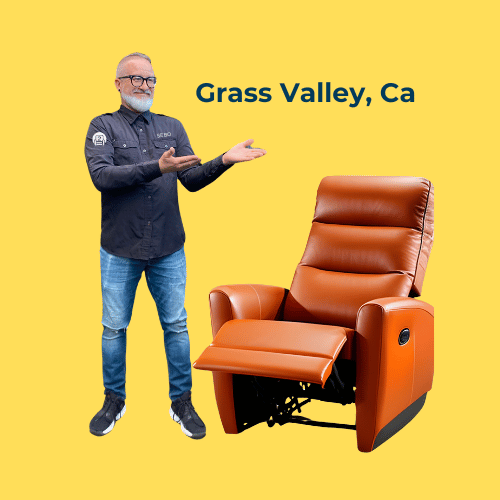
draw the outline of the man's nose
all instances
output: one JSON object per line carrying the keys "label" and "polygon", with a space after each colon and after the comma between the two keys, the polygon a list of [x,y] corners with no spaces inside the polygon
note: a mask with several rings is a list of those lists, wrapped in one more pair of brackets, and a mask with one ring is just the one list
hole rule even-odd
{"label": "man's nose", "polygon": [[145,79],[144,78],[142,85],[138,88],[141,88],[141,90],[149,90],[149,88]]}

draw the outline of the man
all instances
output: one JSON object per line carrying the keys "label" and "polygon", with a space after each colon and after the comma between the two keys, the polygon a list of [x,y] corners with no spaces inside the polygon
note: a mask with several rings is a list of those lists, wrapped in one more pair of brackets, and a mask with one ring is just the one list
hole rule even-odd
{"label": "man", "polygon": [[150,58],[143,54],[133,53],[122,59],[117,68],[115,85],[121,96],[121,106],[118,111],[93,118],[86,137],[85,154],[92,181],[102,195],[101,278],[103,305],[103,323],[102,347],[105,399],[103,407],[90,422],[90,433],[100,436],[108,434],[125,412],[125,368],[126,330],[130,321],[137,286],[143,272],[156,305],[163,330],[169,377],[170,416],[181,425],[183,433],[198,440],[206,435],[206,428],[191,403],[191,362],[184,304],[186,276],[186,266],[183,246],[185,237],[178,204],[177,179],[190,191],[196,191],[211,183],[235,163],[252,160],[266,154],[262,149],[249,149],[252,139],[236,145],[224,154],[202,165],[193,152],[184,128],[178,120],[148,111],[153,102],[156,80]]}

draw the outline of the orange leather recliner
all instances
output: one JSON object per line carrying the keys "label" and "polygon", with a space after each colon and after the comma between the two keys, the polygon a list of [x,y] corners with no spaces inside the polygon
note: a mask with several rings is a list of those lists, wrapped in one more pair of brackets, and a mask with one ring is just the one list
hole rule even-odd
{"label": "orange leather recliner", "polygon": [[[433,307],[412,297],[419,296],[433,240],[433,186],[427,179],[407,177],[371,177],[341,176],[324,178],[319,186],[314,220],[303,257],[296,270],[290,290],[266,285],[236,285],[216,287],[210,294],[213,341],[194,364],[195,368],[213,371],[216,399],[225,433],[238,433],[265,420],[270,426],[289,422],[356,429],[359,451],[372,451],[404,427],[422,408],[433,380]],[[291,414],[312,399],[356,405],[356,425],[317,422]]]}

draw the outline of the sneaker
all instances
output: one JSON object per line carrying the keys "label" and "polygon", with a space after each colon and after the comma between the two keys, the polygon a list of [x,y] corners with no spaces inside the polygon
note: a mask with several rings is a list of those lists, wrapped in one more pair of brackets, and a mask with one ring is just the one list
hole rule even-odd
{"label": "sneaker", "polygon": [[171,417],[175,422],[180,423],[182,431],[188,436],[194,439],[202,439],[206,434],[206,428],[203,422],[196,412],[191,401],[191,391],[188,391],[179,398],[173,401],[169,412]]}
{"label": "sneaker", "polygon": [[105,400],[102,408],[93,418],[90,423],[90,431],[93,435],[102,436],[108,433],[113,429],[115,422],[123,416],[126,410],[125,401],[121,398],[110,391],[106,393]]}

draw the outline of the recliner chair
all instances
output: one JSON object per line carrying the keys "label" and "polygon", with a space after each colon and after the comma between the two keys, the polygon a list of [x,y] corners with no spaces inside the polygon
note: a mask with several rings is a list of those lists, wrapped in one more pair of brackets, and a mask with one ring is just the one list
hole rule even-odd
{"label": "recliner chair", "polygon": [[[234,285],[217,287],[210,292],[210,301],[213,341],[194,364],[195,368],[213,371],[216,400],[225,433],[235,434],[265,420],[270,425],[292,422],[313,425],[356,429],[359,451],[370,452],[403,428],[422,408],[433,379],[433,307],[414,298],[420,294],[433,239],[433,185],[423,178],[338,176],[324,178],[319,186],[314,219],[304,255],[296,270],[290,290],[266,285]],[[293,414],[312,399],[356,405],[356,425],[318,422]]]}

